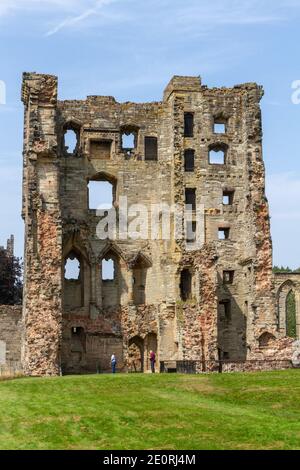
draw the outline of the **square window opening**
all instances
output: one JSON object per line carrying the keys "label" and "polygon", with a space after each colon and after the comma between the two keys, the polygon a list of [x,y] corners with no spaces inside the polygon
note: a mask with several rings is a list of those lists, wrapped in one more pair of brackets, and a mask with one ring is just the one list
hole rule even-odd
{"label": "square window opening", "polygon": [[230,229],[228,228],[219,228],[218,231],[218,239],[221,240],[228,240],[229,238],[230,233]]}

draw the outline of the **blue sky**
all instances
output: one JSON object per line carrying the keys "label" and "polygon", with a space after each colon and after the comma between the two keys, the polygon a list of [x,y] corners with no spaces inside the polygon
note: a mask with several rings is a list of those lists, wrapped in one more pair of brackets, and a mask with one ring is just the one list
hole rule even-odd
{"label": "blue sky", "polygon": [[201,75],[203,83],[209,86],[229,86],[254,80],[265,87],[265,96],[262,101],[264,133],[264,156],[267,173],[267,193],[271,209],[272,234],[274,249],[274,263],[300,267],[300,151],[299,147],[300,127],[300,106],[292,103],[292,83],[300,78],[299,41],[300,0],[238,0],[101,0],[0,0],[0,51],[1,55],[0,78],[6,85],[6,105],[0,105],[0,165],[1,173],[0,196],[0,244],[4,244],[11,232],[16,235],[16,252],[20,256],[23,250],[23,223],[20,217],[21,205],[21,180],[23,108],[20,99],[21,76],[23,71],[34,71],[59,75],[59,99],[83,98],[92,94],[113,95],[120,101],[145,101],[160,100],[165,86],[173,75]]}

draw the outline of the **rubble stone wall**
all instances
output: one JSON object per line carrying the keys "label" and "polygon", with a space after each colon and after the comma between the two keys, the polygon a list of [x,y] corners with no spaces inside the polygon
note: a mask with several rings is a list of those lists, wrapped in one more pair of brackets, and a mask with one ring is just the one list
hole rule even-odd
{"label": "rubble stone wall", "polygon": [[21,344],[22,322],[22,307],[20,306],[0,305],[0,366],[4,366],[11,363],[21,363]]}
{"label": "rubble stone wall", "polygon": [[[23,201],[23,215],[25,223],[25,284],[24,289],[22,357],[26,373],[33,375],[50,375],[110,369],[110,354],[116,354],[119,370],[127,370],[130,346],[136,362],[139,350],[142,371],[149,370],[149,351],[154,350],[159,360],[214,360],[224,358],[234,361],[254,358],[269,337],[277,339],[283,336],[277,327],[268,204],[265,196],[260,103],[264,91],[255,82],[228,88],[208,89],[198,77],[173,77],[165,89],[162,101],[149,103],[119,103],[111,96],[89,96],[84,100],[57,101],[57,77],[25,72],[23,79],[22,97],[25,107]],[[113,207],[120,222],[125,197],[129,209],[138,203],[144,205],[150,214],[153,205],[176,206],[176,213],[170,217],[170,228],[178,227],[178,214],[185,208],[187,189],[195,193],[192,223],[197,223],[198,243],[193,243],[173,230],[166,239],[153,236],[150,216],[140,223],[144,238],[129,237],[123,232],[105,239],[99,238],[100,217],[92,203],[92,184],[99,189],[100,204],[103,184],[111,185]],[[103,260],[111,260],[114,266],[113,279],[104,278],[102,268]],[[78,261],[79,274],[67,278],[68,261]],[[185,161],[186,150],[194,152],[194,167],[187,172]],[[124,148],[123,137],[132,134],[133,148]],[[65,139],[71,131],[77,142],[73,150]],[[213,162],[212,151],[223,152],[223,161]],[[192,121],[192,132],[184,130],[188,114]],[[220,133],[216,127],[217,123],[225,127]],[[179,222],[184,229],[186,219]]]}

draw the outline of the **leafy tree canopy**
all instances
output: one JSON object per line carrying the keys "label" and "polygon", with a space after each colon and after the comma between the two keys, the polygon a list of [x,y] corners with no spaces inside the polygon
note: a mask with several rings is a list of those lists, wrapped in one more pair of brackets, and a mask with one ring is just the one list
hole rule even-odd
{"label": "leafy tree canopy", "polygon": [[17,305],[22,303],[22,265],[20,259],[10,255],[4,248],[0,248],[0,304],[7,305]]}

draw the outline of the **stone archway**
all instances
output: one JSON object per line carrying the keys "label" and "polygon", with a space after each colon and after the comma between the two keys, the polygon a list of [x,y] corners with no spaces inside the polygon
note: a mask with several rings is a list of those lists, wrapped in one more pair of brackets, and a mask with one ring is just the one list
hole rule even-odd
{"label": "stone archway", "polygon": [[291,337],[296,339],[297,337],[296,313],[296,308],[295,291],[294,289],[291,289],[287,295],[286,298],[286,336]]}
{"label": "stone archway", "polygon": [[141,337],[137,336],[135,336],[129,340],[128,347],[128,359],[127,363],[129,372],[143,372],[144,370],[144,341]]}
{"label": "stone archway", "polygon": [[296,338],[300,338],[300,289],[297,289],[297,284],[290,279],[286,279],[278,288],[276,297],[277,301],[277,315],[278,329],[284,336],[288,336]]}
{"label": "stone archway", "polygon": [[157,352],[158,348],[157,347],[157,336],[155,333],[151,332],[146,335],[144,342],[144,370],[146,371],[150,371],[151,369],[150,358],[149,358],[151,349],[154,352],[156,356],[156,370],[157,368],[158,361]]}

